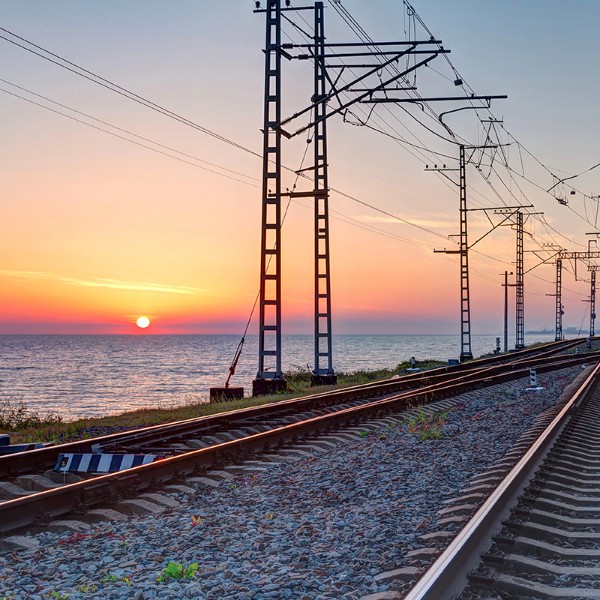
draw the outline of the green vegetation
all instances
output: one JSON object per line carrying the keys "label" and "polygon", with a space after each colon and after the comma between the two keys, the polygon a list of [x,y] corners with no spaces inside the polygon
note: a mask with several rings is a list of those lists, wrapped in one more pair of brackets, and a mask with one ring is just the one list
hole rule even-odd
{"label": "green vegetation", "polygon": [[157,581],[162,582],[167,582],[171,579],[192,579],[198,568],[198,563],[193,563],[186,567],[184,567],[182,563],[175,563],[174,561],[170,561],[167,566],[163,570],[161,575],[157,577]]}
{"label": "green vegetation", "polygon": [[0,431],[10,431],[49,426],[62,423],[62,419],[56,415],[50,415],[41,417],[30,409],[26,405],[22,399],[6,398],[0,398]]}
{"label": "green vegetation", "polygon": [[75,588],[81,593],[91,593],[95,592],[98,588],[98,584],[91,582],[89,583],[84,583],[80,584]]}
{"label": "green vegetation", "polygon": [[103,584],[110,583],[124,583],[127,587],[131,587],[131,580],[127,577],[123,576],[119,576],[108,573],[104,578],[102,582]]}
{"label": "green vegetation", "polygon": [[409,418],[406,422],[408,432],[415,434],[420,441],[433,440],[437,440],[441,438],[444,432],[444,426],[448,420],[449,412],[447,411],[437,413],[427,414],[421,406],[416,416]]}
{"label": "green vegetation", "polygon": [[[384,369],[373,371],[359,371],[350,373],[338,372],[338,383],[335,388],[331,386],[311,387],[311,374],[309,369],[297,368],[285,375],[290,392],[267,396],[234,400],[225,402],[211,403],[192,395],[183,398],[183,405],[175,407],[146,408],[106,417],[83,419],[72,422],[63,422],[58,416],[39,417],[25,406],[22,400],[0,400],[0,432],[10,433],[12,443],[45,441],[64,442],[102,435],[102,428],[113,428],[126,429],[160,424],[270,403],[311,394],[321,393],[333,389],[341,389],[389,378],[394,375],[401,374],[411,365],[406,360],[393,369]],[[445,362],[430,361],[417,361],[416,366],[425,369],[443,366]],[[89,433],[89,428],[94,428],[95,433]]]}

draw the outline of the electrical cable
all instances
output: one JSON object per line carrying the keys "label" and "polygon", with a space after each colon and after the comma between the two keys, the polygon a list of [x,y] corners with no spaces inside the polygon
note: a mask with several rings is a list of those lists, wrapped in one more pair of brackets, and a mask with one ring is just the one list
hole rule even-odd
{"label": "electrical cable", "polygon": [[[237,178],[190,161],[180,157],[172,155],[166,152],[148,145],[131,139],[124,136],[101,127],[97,126],[35,101],[0,87],[1,92],[29,103],[61,116],[112,136],[170,158],[190,165],[237,182],[254,187],[259,187],[257,184]],[[253,178],[220,166],[186,154],[123,129],[106,123],[108,125],[128,134],[147,141],[161,147],[188,157],[200,162],[205,162],[217,168],[223,169],[229,172],[238,174],[242,177]],[[86,117],[105,123],[88,115]],[[69,108],[69,109],[80,114],[86,114]]]}

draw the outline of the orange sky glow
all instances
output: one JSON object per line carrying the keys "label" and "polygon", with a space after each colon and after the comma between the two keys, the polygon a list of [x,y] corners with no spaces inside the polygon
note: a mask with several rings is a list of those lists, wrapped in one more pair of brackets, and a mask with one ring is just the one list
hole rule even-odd
{"label": "orange sky glow", "polygon": [[[0,149],[1,192],[0,253],[0,333],[186,334],[219,333],[241,334],[258,292],[261,160],[125,100],[8,44],[2,46],[5,68],[0,88],[52,106],[14,87],[18,85],[178,151],[169,159],[155,143],[148,149],[68,119],[6,93],[2,94],[3,145]],[[334,333],[457,333],[459,326],[459,274],[457,258],[433,253],[433,248],[455,247],[449,236],[458,232],[458,190],[426,170],[413,148],[338,118],[329,126],[330,186],[414,224],[406,224],[332,191],[330,203]],[[75,1],[41,4],[37,13],[12,0],[0,6],[4,26],[260,153],[261,144],[264,23],[245,1],[229,12],[224,3],[184,3],[171,13],[161,2],[133,3],[112,12],[97,2],[89,9]],[[452,58],[474,87],[486,93],[508,93],[510,98],[493,107],[520,140],[562,173],[578,173],[597,161],[597,117],[587,105],[574,112],[572,98],[597,97],[598,83],[578,72],[598,73],[598,52],[564,48],[576,74],[565,71],[562,88],[553,90],[553,108],[529,98],[542,98],[554,74],[546,55],[529,55],[527,65],[518,58],[534,46],[551,48],[558,25],[551,19],[533,33],[526,18],[519,26],[534,40],[519,41],[498,61],[498,42],[488,30],[494,7],[476,9],[466,0],[457,3],[451,15],[446,2],[414,3],[452,52]],[[313,296],[313,213],[306,198],[290,204],[282,234],[284,333],[312,333]],[[506,203],[533,202],[551,226],[578,245],[574,246],[532,219],[527,222],[526,249],[560,241],[571,250],[584,250],[594,207],[582,203],[580,191],[567,209],[546,193],[553,180],[531,161],[527,173],[542,189],[518,179],[523,189],[494,182]],[[515,233],[503,226],[480,242],[471,256],[473,332],[501,334],[503,311],[502,271],[514,269]],[[544,265],[527,276],[525,286],[526,329],[554,326],[553,265]],[[376,39],[401,38],[402,3],[381,0],[379,18],[358,1],[346,3]],[[309,65],[286,65],[286,112],[291,113],[311,97]],[[565,273],[565,327],[585,321],[588,283]],[[472,165],[468,173],[470,206],[492,206],[501,202]],[[596,37],[583,35],[597,20],[598,6],[586,3],[577,20],[581,45]],[[297,169],[306,144],[299,139],[284,142],[284,163]],[[469,233],[473,241],[490,229],[483,213],[471,213]],[[422,83],[429,93],[448,93],[447,83],[425,73]],[[594,171],[577,180],[577,189],[598,194]],[[401,110],[388,120],[426,136]],[[465,115],[457,115],[452,122],[467,135],[479,136]],[[349,36],[329,11],[333,36]],[[444,153],[456,150],[433,137],[426,142]],[[142,314],[152,321],[145,331],[135,325]],[[532,254],[526,254],[526,269],[540,261]],[[294,185],[294,175],[286,173],[285,188]],[[466,12],[477,26],[464,28]],[[588,62],[578,65],[581,52]]]}

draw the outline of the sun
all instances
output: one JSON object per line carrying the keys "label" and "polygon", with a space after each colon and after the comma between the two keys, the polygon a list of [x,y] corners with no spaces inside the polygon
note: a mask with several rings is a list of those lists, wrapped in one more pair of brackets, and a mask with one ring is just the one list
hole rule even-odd
{"label": "sun", "polygon": [[150,319],[144,316],[142,316],[137,319],[136,323],[139,328],[143,329],[147,328],[150,324]]}

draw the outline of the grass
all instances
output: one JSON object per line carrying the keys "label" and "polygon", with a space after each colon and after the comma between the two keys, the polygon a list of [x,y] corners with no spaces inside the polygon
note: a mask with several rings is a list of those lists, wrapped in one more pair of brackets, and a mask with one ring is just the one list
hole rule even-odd
{"label": "grass", "polygon": [[407,429],[410,433],[415,434],[419,441],[436,440],[440,439],[443,435],[444,431],[444,427],[448,419],[449,411],[427,414],[421,405],[416,416],[408,419],[406,423]]}
{"label": "grass", "polygon": [[30,410],[26,405],[22,399],[10,398],[2,398],[0,401],[0,431],[7,431],[34,428],[62,423],[62,419],[56,415],[50,415],[42,417]]}
{"label": "grass", "polygon": [[[248,398],[216,403],[209,403],[202,399],[192,396],[185,397],[183,406],[171,407],[146,408],[106,417],[82,419],[71,422],[63,422],[61,418],[55,415],[40,417],[27,408],[22,400],[0,400],[0,432],[10,433],[12,443],[47,441],[64,442],[102,435],[102,428],[113,428],[126,429],[154,425],[271,403],[287,399],[331,390],[333,386],[310,387],[311,375],[308,369],[296,368],[285,375],[290,392],[274,395]],[[338,384],[332,389],[341,389],[388,378],[410,367],[409,362],[403,362],[393,369],[384,369],[373,371],[360,371],[349,373],[338,372]],[[430,368],[446,365],[439,361],[417,361],[417,367]],[[86,432],[91,428],[95,428],[96,432],[92,434]]]}

